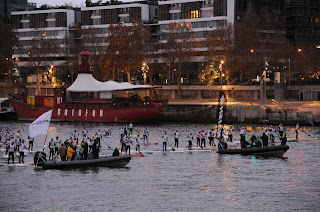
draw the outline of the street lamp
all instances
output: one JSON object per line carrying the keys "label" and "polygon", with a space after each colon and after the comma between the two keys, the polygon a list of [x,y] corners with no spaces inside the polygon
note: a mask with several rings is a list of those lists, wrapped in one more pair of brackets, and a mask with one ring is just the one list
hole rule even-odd
{"label": "street lamp", "polygon": [[141,69],[143,73],[142,74],[144,79],[144,83],[146,86],[147,82],[146,84],[147,73],[149,69],[148,65],[144,62],[141,68]]}
{"label": "street lamp", "polygon": [[220,69],[220,73],[221,71],[220,76],[221,90],[222,92],[222,75],[223,69],[223,65],[225,62],[226,61],[222,60],[221,59],[219,67]]}

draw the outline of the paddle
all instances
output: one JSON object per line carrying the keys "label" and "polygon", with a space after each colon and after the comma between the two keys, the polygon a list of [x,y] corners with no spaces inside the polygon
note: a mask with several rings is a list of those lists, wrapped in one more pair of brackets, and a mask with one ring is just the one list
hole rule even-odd
{"label": "paddle", "polygon": [[170,146],[172,149],[172,151],[176,151],[175,150],[172,146],[170,142],[167,142]]}
{"label": "paddle", "polygon": [[[137,150],[136,146],[131,142],[129,143]],[[140,153],[138,154],[143,154],[139,151],[141,150],[137,151]]]}
{"label": "paddle", "polygon": [[101,136],[101,140],[103,140],[105,144],[106,144],[109,149],[112,149],[106,142]]}

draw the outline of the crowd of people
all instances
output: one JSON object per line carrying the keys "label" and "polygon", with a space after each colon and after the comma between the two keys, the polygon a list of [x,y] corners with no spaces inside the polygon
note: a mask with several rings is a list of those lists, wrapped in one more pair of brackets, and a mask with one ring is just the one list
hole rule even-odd
{"label": "crowd of people", "polygon": [[[99,158],[99,153],[101,146],[101,140],[103,140],[103,136],[107,136],[111,137],[111,130],[107,129],[104,135],[100,129],[92,136],[89,138],[87,129],[84,127],[82,131],[82,138],[79,143],[80,134],[75,130],[71,133],[69,138],[63,142],[57,135],[55,139],[51,138],[48,146],[49,154],[49,160],[57,159],[61,159],[62,161],[94,159]],[[195,133],[195,139],[191,132],[187,133],[186,140],[188,143],[188,148],[191,149],[194,143],[197,147],[206,148],[206,141],[208,141],[209,146],[217,146],[220,148],[227,148],[228,144],[233,143],[233,127],[228,127],[226,134],[222,126],[219,130],[211,129],[207,131],[202,129]],[[24,150],[26,149],[33,150],[34,141],[33,137],[28,136],[29,145],[27,147],[19,129],[16,134],[11,133],[10,129],[8,127],[5,131],[4,135],[0,128],[0,141],[1,143],[4,136],[5,141],[2,143],[6,144],[6,156],[8,153],[8,164],[11,159],[13,164],[14,162],[15,152],[19,152],[19,163],[24,163]],[[113,156],[117,156],[121,153],[131,154],[131,145],[135,148],[136,152],[140,152],[141,148],[140,143],[148,144],[149,138],[149,132],[147,128],[144,128],[142,138],[139,133],[135,136],[133,134],[133,125],[132,122],[130,124],[120,128],[120,152],[118,148],[113,151]],[[276,130],[272,125],[268,128],[265,124],[261,130],[262,135],[260,137],[252,133],[249,139],[247,139],[248,132],[244,126],[240,130],[240,144],[241,148],[268,146],[269,142],[275,142]],[[176,129],[173,134],[173,146],[169,141],[169,136],[167,132],[164,132],[162,136],[162,151],[167,151],[167,145],[169,145],[173,148],[179,148],[179,142],[181,135],[178,129]],[[278,129],[278,136],[281,140],[281,144],[285,145],[287,141],[286,130],[282,124],[279,124]],[[298,138],[299,130],[299,123],[295,126],[296,138]]]}

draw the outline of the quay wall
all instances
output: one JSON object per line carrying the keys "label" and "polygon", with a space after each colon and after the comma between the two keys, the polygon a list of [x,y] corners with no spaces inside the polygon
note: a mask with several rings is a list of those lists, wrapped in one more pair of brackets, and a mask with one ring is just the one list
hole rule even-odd
{"label": "quay wall", "polygon": [[[302,125],[320,125],[320,117],[318,114],[317,116],[308,111],[304,112],[298,111],[291,109],[281,108],[283,109],[254,105],[227,105],[225,116],[225,124],[245,123],[270,124],[278,124],[280,123],[288,125],[294,125],[298,122]],[[217,111],[218,105],[192,104],[165,104],[163,107],[163,114],[162,121],[173,122],[205,123],[210,123],[217,124]]]}

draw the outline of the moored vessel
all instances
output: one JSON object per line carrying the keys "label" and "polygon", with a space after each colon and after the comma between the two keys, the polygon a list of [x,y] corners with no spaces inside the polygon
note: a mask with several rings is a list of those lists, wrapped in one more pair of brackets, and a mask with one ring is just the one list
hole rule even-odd
{"label": "moored vessel", "polygon": [[217,151],[217,153],[224,154],[235,154],[248,155],[263,156],[263,157],[267,156],[278,157],[282,157],[285,152],[289,149],[289,146],[285,145],[278,145],[276,146],[257,147],[248,148],[234,149],[221,149]]}
{"label": "moored vessel", "polygon": [[155,91],[154,86],[136,85],[125,82],[108,81],[104,82],[99,81],[94,78],[90,69],[89,58],[90,54],[85,50],[80,53],[79,72],[77,77],[73,84],[66,89],[62,88],[56,89],[54,96],[35,96],[31,100],[22,95],[8,95],[10,101],[19,120],[33,120],[47,111],[52,110],[52,121],[76,121],[99,122],[117,122],[140,121],[154,121],[162,118],[162,102],[156,100]]}

